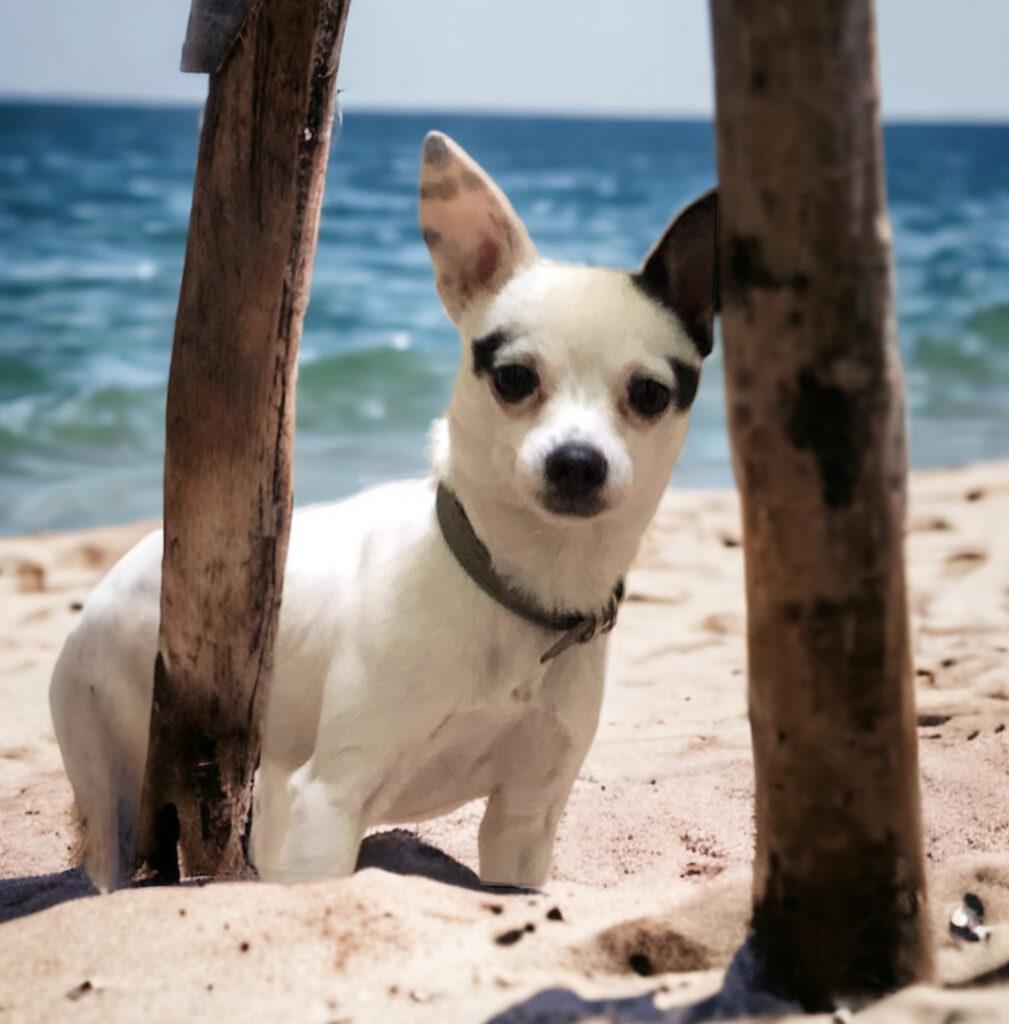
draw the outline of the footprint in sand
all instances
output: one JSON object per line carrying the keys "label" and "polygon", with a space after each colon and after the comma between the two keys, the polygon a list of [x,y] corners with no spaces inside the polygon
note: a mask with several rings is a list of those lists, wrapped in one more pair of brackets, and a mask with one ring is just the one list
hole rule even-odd
{"label": "footprint in sand", "polygon": [[945,558],[945,565],[948,576],[958,577],[970,572],[988,560],[988,555],[986,551],[974,549],[963,549],[952,553]]}
{"label": "footprint in sand", "polygon": [[16,590],[22,593],[40,593],[45,590],[46,578],[45,568],[41,564],[31,561],[23,561],[16,564],[13,568]]}
{"label": "footprint in sand", "polygon": [[938,516],[927,516],[923,517],[913,518],[909,521],[907,529],[909,533],[948,532],[955,529],[948,519]]}
{"label": "footprint in sand", "polygon": [[81,567],[92,570],[104,569],[111,563],[110,554],[108,548],[97,543],[85,541],[76,545],[67,551],[63,560],[67,567]]}
{"label": "footprint in sand", "polygon": [[668,920],[660,917],[644,918],[623,922],[607,929],[597,936],[588,952],[593,959],[601,958],[603,968],[618,974],[634,973],[643,976],[672,972],[681,972],[705,970],[712,966],[714,957],[707,946],[673,930]]}
{"label": "footprint in sand", "polygon": [[744,629],[744,620],[742,616],[735,613],[729,612],[725,613],[715,613],[706,617],[698,624],[698,628],[706,632],[722,635],[741,635]]}
{"label": "footprint in sand", "polygon": [[23,615],[20,619],[21,625],[30,625],[46,621],[52,617],[55,610],[51,607],[38,608],[27,614]]}

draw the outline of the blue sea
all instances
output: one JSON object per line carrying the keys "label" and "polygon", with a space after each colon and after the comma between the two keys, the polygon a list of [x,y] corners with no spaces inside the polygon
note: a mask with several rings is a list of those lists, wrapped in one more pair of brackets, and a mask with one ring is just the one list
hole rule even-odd
{"label": "blue sea", "polygon": [[[0,104],[0,534],[121,521],[160,514],[165,386],[185,241],[200,116],[199,110]],[[426,430],[446,402],[459,353],[457,338],[440,308],[417,224],[415,198],[420,140],[431,127],[449,131],[491,171],[524,217],[543,254],[556,259],[634,267],[678,206],[715,182],[712,130],[708,123],[351,113],[332,152],[311,301],[301,350],[296,453],[296,500],[301,503],[340,496],[377,481],[424,471]],[[941,465],[1009,455],[1009,126],[915,124],[887,127],[888,188],[897,254],[899,327],[907,371],[913,465]],[[673,479],[678,486],[730,486],[719,355],[715,354],[705,374],[685,453]]]}

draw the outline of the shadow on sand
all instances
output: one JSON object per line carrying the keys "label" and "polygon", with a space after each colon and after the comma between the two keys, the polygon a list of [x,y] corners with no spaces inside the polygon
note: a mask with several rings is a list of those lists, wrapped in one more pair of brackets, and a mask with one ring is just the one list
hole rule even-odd
{"label": "shadow on sand", "polygon": [[490,1018],[485,1024],[576,1024],[584,1021],[638,1024],[695,1024],[802,1013],[801,1007],[769,993],[761,987],[752,946],[748,941],[736,953],[726,972],[722,988],[712,996],[688,1005],[661,1009],[654,1004],[658,989],[633,997],[589,1000],[568,989],[546,989]]}
{"label": "shadow on sand", "polygon": [[475,891],[503,894],[526,894],[536,891],[522,887],[483,885],[475,872],[435,847],[425,842],[409,830],[399,828],[367,836],[362,844],[355,870],[377,868],[394,874],[420,876],[435,881]]}
{"label": "shadow on sand", "polygon": [[582,1021],[603,1022],[625,1022],[629,1024],[650,1024],[670,1021],[667,1012],[657,1008],[654,1002],[655,991],[638,996],[595,1000],[583,999],[570,989],[556,988],[541,991],[524,1001],[511,1007],[490,1019],[487,1024],[575,1024]]}
{"label": "shadow on sand", "polygon": [[52,874],[0,880],[0,923],[29,915],[70,900],[93,895],[97,892],[80,867]]}
{"label": "shadow on sand", "polygon": [[[492,892],[496,894],[523,894],[532,890],[511,887],[483,886],[475,872],[406,829],[395,829],[367,837],[362,844],[356,869],[374,868],[401,875],[421,876],[434,881],[475,891]],[[74,899],[98,894],[81,868],[74,868],[52,874],[0,880],[0,923],[26,916]]]}

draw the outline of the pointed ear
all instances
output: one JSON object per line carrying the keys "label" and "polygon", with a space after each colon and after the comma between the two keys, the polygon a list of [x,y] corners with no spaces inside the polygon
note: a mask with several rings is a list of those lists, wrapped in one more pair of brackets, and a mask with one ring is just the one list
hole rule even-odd
{"label": "pointed ear", "polygon": [[702,357],[711,353],[714,314],[718,306],[717,259],[717,190],[712,189],[690,204],[673,220],[662,237],[648,255],[641,271],[633,277],[635,284],[678,317]]}
{"label": "pointed ear", "polygon": [[424,238],[433,261],[438,290],[446,310],[454,322],[474,300],[493,295],[519,270],[535,261],[536,251],[525,227],[504,195],[482,168],[451,139],[441,133],[431,132],[424,140],[420,182],[420,219]]}

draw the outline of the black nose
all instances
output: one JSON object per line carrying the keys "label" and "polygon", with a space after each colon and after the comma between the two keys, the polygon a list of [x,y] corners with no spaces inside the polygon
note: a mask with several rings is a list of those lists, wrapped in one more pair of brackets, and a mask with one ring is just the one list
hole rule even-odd
{"label": "black nose", "polygon": [[545,466],[545,473],[547,480],[557,493],[568,498],[576,498],[585,497],[595,491],[605,483],[609,466],[603,454],[590,445],[582,443],[568,443],[558,447],[548,456]]}

